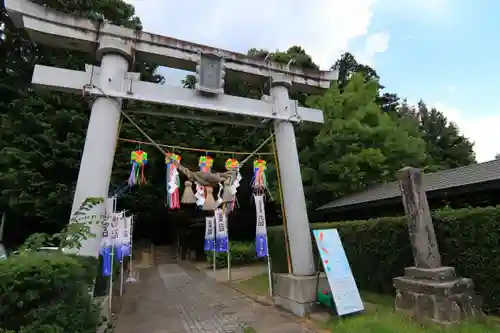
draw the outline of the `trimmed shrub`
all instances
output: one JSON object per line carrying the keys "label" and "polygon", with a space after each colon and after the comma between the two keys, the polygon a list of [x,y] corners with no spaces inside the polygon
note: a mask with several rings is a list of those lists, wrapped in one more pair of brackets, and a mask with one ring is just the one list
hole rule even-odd
{"label": "trimmed shrub", "polygon": [[85,333],[95,332],[100,322],[100,309],[93,302],[92,297],[89,293],[89,285],[91,260],[78,258],[60,253],[30,253],[29,255],[19,256],[12,256],[7,260],[0,262],[0,328],[7,331],[31,333],[56,333],[60,332]]}
{"label": "trimmed shrub", "polygon": [[[484,307],[486,311],[499,311],[500,304],[500,206],[483,208],[471,208],[456,210],[446,209],[433,213],[433,220],[443,265],[456,267],[457,275],[473,279],[476,291],[484,297]],[[360,289],[384,293],[394,293],[392,278],[404,275],[404,267],[413,266],[413,257],[405,217],[391,217],[370,220],[311,224],[311,229],[320,229],[337,228],[339,232],[355,278]],[[282,226],[268,228],[270,253],[273,260],[273,271],[277,273],[287,273],[287,265],[284,247],[284,235]]]}
{"label": "trimmed shrub", "polygon": [[[254,263],[262,260],[256,257],[256,253],[255,242],[230,242],[231,266],[239,266]],[[227,253],[220,253],[216,252],[216,264],[217,268],[222,268],[227,267]],[[207,260],[209,264],[213,265],[213,252],[206,252]]]}

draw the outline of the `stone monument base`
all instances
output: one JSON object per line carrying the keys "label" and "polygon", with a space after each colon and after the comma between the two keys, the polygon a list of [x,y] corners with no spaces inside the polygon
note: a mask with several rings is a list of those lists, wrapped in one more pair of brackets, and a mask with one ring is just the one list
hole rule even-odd
{"label": "stone monument base", "polygon": [[[297,276],[289,274],[275,274],[275,280],[274,295],[273,300],[275,304],[289,311],[298,316],[306,316],[313,311],[316,300],[317,276]],[[323,272],[320,276],[318,291],[328,287],[328,283],[325,275]]]}
{"label": "stone monument base", "polygon": [[455,324],[468,317],[474,317],[482,315],[482,297],[475,294],[473,280],[466,278],[457,278],[453,267],[442,267],[434,269],[424,269],[413,267],[405,268],[405,277],[398,277],[393,279],[393,284],[396,290],[395,309],[412,317],[418,321],[435,323],[444,326]]}

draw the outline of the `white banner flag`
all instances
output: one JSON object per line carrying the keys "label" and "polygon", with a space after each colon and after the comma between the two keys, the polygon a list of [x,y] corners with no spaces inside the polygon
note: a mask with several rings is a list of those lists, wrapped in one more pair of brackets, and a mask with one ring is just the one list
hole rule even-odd
{"label": "white banner flag", "polygon": [[115,246],[117,245],[120,240],[120,227],[119,225],[121,221],[121,213],[115,213],[111,216],[110,227],[109,225],[110,239],[110,245]]}
{"label": "white banner flag", "polygon": [[216,245],[215,252],[227,252],[228,248],[228,235],[227,216],[222,209],[215,209],[215,221],[217,229],[216,232]]}
{"label": "white banner flag", "polygon": [[104,248],[110,246],[111,242],[110,228],[110,224],[112,217],[112,216],[105,215],[104,218],[102,226],[102,231],[101,248]]}
{"label": "white banner flag", "polygon": [[132,223],[132,217],[125,217],[125,225],[123,231],[123,243],[126,244],[131,244]]}
{"label": "white banner flag", "polygon": [[264,195],[254,195],[255,204],[256,208],[256,247],[257,257],[264,257],[268,256],[267,232],[265,211]]}
{"label": "white banner flag", "polygon": [[204,250],[207,251],[212,251],[214,250],[215,230],[215,217],[206,217],[206,226],[204,244]]}

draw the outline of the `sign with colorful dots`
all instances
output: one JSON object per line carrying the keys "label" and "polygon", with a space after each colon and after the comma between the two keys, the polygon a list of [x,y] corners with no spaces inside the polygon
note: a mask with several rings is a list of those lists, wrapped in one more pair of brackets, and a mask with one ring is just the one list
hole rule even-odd
{"label": "sign with colorful dots", "polygon": [[314,230],[313,232],[327,278],[339,317],[340,316],[362,311],[365,309],[349,264],[337,229],[325,229],[323,230]]}

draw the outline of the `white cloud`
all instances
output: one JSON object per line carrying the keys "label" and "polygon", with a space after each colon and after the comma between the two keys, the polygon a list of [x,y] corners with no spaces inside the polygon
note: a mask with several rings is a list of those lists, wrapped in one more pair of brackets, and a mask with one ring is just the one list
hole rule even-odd
{"label": "white cloud", "polygon": [[455,14],[454,10],[457,6],[457,3],[450,0],[403,0],[405,1],[397,0],[381,0],[381,6],[386,13],[391,13],[395,14],[423,22],[430,23],[441,23],[446,21]]}
{"label": "white cloud", "polygon": [[498,125],[500,122],[500,115],[483,116],[479,115],[473,116],[466,114],[457,108],[439,102],[435,104],[436,109],[440,110],[448,119],[458,125],[460,132],[475,143],[474,148],[478,162],[482,162],[494,159],[496,153],[500,153],[500,145],[497,144],[500,142],[500,132],[498,129]]}
{"label": "white cloud", "polygon": [[315,0],[314,5],[310,2],[299,0],[262,0],[244,1],[224,0],[202,1],[186,0],[182,1],[172,0],[128,0],[135,5],[137,14],[141,17],[146,31],[245,53],[250,47],[265,48],[273,51],[277,49],[283,50],[293,45],[301,45],[323,69],[328,69],[342,52],[349,50],[349,44],[353,39],[366,37],[361,54],[372,63],[374,54],[386,51],[389,38],[388,33],[369,34],[369,28],[372,18],[372,8],[376,0]]}
{"label": "white cloud", "polygon": [[373,34],[367,36],[364,47],[361,51],[356,53],[358,60],[362,63],[372,66],[374,65],[374,58],[377,53],[382,53],[386,51],[389,45],[390,37],[389,33],[385,32],[381,32]]}

